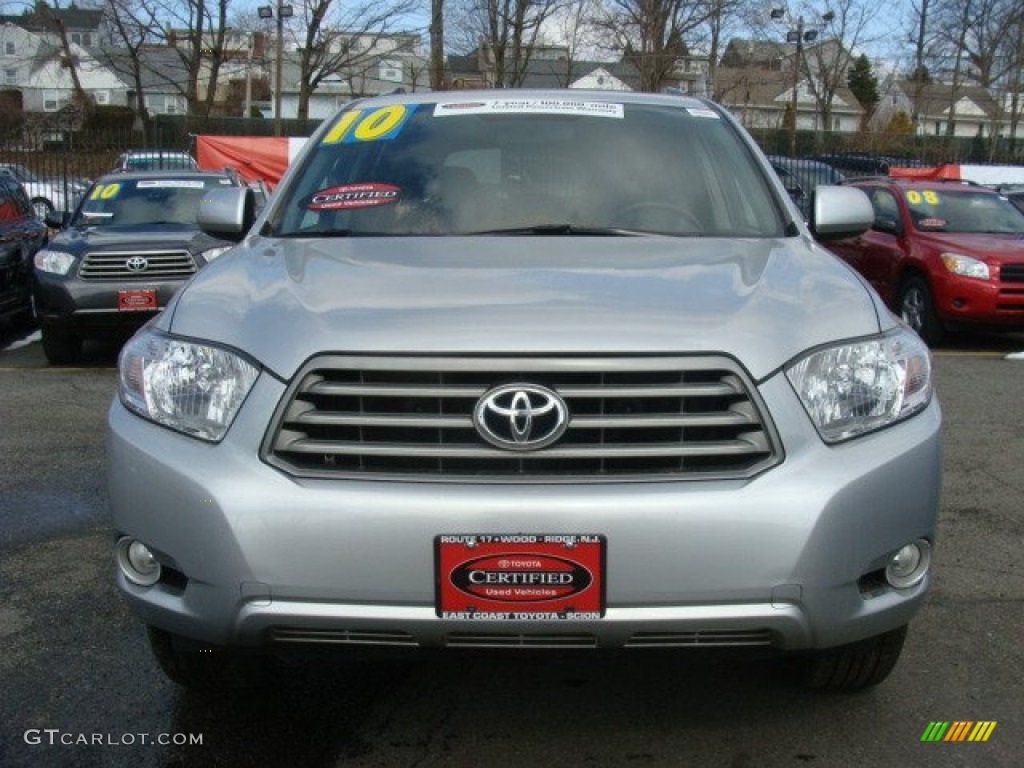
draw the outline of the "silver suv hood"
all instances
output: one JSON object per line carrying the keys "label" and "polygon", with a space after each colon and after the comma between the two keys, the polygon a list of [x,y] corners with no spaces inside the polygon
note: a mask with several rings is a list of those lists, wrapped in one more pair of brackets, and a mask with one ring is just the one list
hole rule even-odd
{"label": "silver suv hood", "polygon": [[286,240],[253,237],[196,275],[157,324],[180,335],[226,344],[248,354],[282,377],[289,378],[305,360],[319,353],[605,354],[719,352],[735,356],[755,378],[763,377],[803,351],[834,340],[873,334],[879,330],[879,317],[889,317],[873,293],[831,254],[803,238],[752,241],[635,237],[527,236]]}

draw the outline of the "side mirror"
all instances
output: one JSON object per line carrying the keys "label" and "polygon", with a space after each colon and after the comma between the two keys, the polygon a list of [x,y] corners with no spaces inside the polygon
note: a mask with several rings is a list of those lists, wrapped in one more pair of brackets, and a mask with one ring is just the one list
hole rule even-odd
{"label": "side mirror", "polygon": [[873,221],[872,229],[894,235],[898,235],[901,234],[901,228],[898,222],[894,219],[887,217],[878,217]]}
{"label": "side mirror", "polygon": [[44,222],[50,229],[63,229],[69,223],[71,216],[71,212],[67,211],[48,211],[44,218]]}
{"label": "side mirror", "polygon": [[213,237],[234,242],[240,241],[251,227],[255,219],[255,201],[253,191],[246,187],[226,187],[208,190],[204,195],[199,206],[197,219],[200,229]]}
{"label": "side mirror", "polygon": [[810,228],[816,239],[823,241],[834,240],[861,235],[870,228],[874,220],[874,211],[867,195],[860,189],[853,187],[823,185],[817,187],[812,197]]}

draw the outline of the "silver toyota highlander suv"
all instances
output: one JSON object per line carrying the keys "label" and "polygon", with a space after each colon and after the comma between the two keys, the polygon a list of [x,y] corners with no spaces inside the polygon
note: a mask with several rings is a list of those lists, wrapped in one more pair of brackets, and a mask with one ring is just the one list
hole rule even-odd
{"label": "silver toyota highlander suv", "polygon": [[883,681],[899,658],[907,626],[928,590],[940,483],[940,408],[933,394],[929,352],[855,273],[815,242],[864,231],[872,219],[871,205],[856,188],[819,187],[806,225],[761,152],[728,113],[710,102],[676,96],[572,91],[490,91],[393,95],[352,102],[316,131],[258,216],[246,188],[211,190],[199,208],[203,229],[238,244],[194,277],[121,352],[118,395],[109,411],[109,473],[119,587],[170,678],[194,687],[256,682],[294,644],[428,648],[758,648],[787,656],[816,687],[856,689]]}

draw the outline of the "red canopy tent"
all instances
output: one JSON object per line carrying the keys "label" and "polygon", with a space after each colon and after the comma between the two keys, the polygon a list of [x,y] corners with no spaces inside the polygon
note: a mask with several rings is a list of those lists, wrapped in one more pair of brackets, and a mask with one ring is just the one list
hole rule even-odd
{"label": "red canopy tent", "polygon": [[202,170],[220,170],[226,167],[234,168],[245,181],[264,181],[271,189],[275,186],[289,164],[304,144],[306,138],[248,136],[198,135],[197,140],[197,162]]}

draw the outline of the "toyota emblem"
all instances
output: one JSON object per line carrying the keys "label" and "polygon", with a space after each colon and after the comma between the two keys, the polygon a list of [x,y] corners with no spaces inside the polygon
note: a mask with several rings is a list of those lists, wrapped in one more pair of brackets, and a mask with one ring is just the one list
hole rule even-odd
{"label": "toyota emblem", "polygon": [[535,450],[552,444],[563,434],[568,425],[568,410],[562,398],[550,389],[537,385],[516,383],[500,386],[485,393],[476,404],[473,415],[474,423],[480,435],[494,446],[508,450],[523,451]]}
{"label": "toyota emblem", "polygon": [[146,258],[139,256],[134,256],[127,259],[126,266],[129,271],[136,272],[141,272],[146,270],[149,266],[148,261]]}

